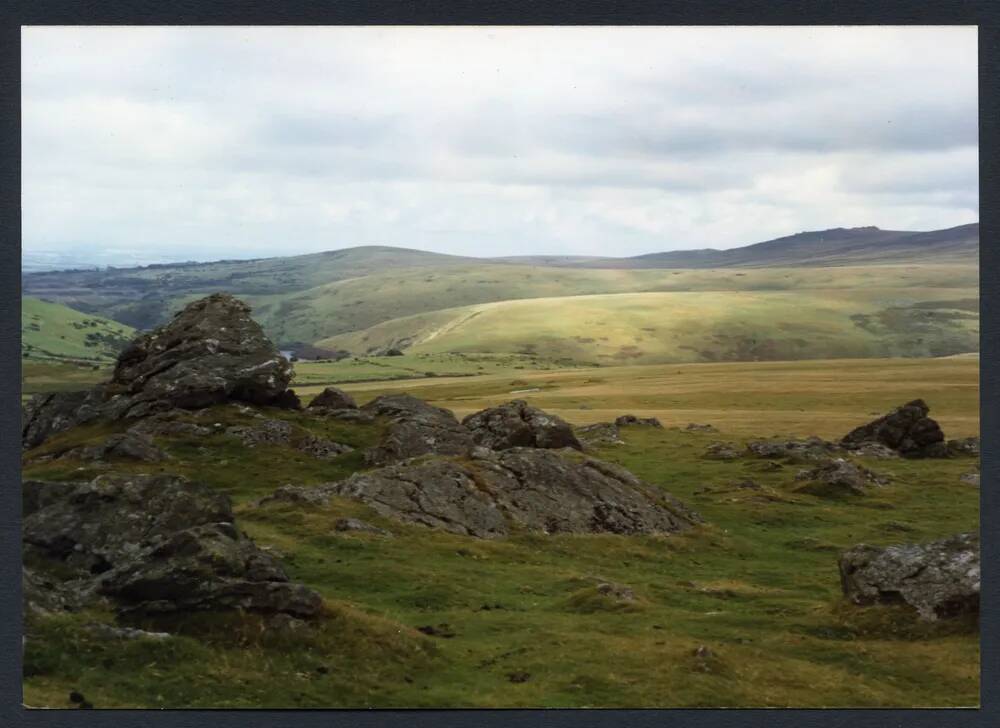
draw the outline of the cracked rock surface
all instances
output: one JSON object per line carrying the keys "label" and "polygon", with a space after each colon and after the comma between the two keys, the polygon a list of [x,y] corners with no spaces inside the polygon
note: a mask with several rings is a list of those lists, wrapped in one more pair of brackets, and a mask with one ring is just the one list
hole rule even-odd
{"label": "cracked rock surface", "polygon": [[980,551],[978,533],[963,533],[942,540],[923,544],[906,544],[882,548],[861,544],[846,551],[838,558],[842,589],[845,596],[859,606],[880,603],[906,603],[915,608],[922,619],[930,621],[979,611],[980,582]]}
{"label": "cracked rock surface", "polygon": [[464,454],[474,444],[471,433],[461,425],[450,410],[439,408],[406,394],[380,396],[360,408],[362,413],[387,419],[388,425],[378,444],[366,451],[365,460],[368,465],[385,465],[429,453],[452,455]]}
{"label": "cracked rock surface", "polygon": [[569,424],[560,418],[530,405],[525,400],[514,400],[505,404],[479,411],[464,418],[461,423],[471,432],[476,444],[496,450],[502,450],[514,447],[557,448],[569,447],[579,450],[584,449]]}

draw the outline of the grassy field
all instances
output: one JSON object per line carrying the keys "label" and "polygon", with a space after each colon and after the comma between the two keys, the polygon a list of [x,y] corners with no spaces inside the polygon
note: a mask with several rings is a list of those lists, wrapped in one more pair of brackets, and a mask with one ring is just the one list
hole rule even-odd
{"label": "grassy field", "polygon": [[23,358],[29,360],[70,360],[102,365],[113,361],[120,349],[134,337],[136,332],[131,327],[97,316],[84,314],[60,304],[52,303],[29,297],[23,297],[21,303],[21,345]]}
{"label": "grassy field", "polygon": [[[383,392],[407,391],[463,413],[519,395],[580,425],[628,412],[661,417],[667,429],[627,428],[623,444],[597,452],[679,497],[705,516],[706,526],[672,537],[546,536],[522,534],[498,541],[480,541],[386,521],[355,502],[335,499],[326,509],[283,504],[255,508],[253,501],[285,483],[310,484],[340,478],[362,466],[358,451],[326,463],[275,447],[244,448],[225,436],[161,439],[175,459],[160,465],[115,463],[119,470],[165,469],[194,477],[230,494],[237,505],[239,526],[280,553],[289,573],[323,593],[330,614],[299,634],[272,633],[253,615],[202,614],[142,621],[138,626],[169,629],[180,635],[168,640],[112,643],[87,631],[86,624],[115,618],[102,610],[38,620],[25,650],[24,701],[33,706],[66,707],[69,690],[79,690],[97,707],[448,707],[969,706],[979,704],[979,632],[967,622],[919,625],[903,607],[852,608],[841,600],[836,564],[837,551],[859,542],[881,544],[927,540],[978,527],[979,490],[958,481],[972,460],[865,462],[894,480],[875,494],[853,500],[826,500],[794,492],[796,466],[765,472],[758,460],[712,461],[701,458],[708,444],[774,434],[837,436],[906,399],[925,397],[949,437],[978,434],[978,359],[968,357],[928,360],[884,360],[641,366],[555,371],[518,370],[474,376],[346,384],[360,402]],[[25,476],[81,479],[102,471],[93,464],[33,458],[107,433],[106,426],[67,432],[26,457]],[[296,412],[277,410],[268,415],[361,448],[373,442],[380,427],[318,421]],[[336,533],[331,524],[350,514],[392,530],[394,538]],[[632,587],[637,600],[625,605],[601,596],[595,587],[604,580]],[[248,416],[226,405],[205,414],[205,421],[236,424]],[[692,421],[714,423],[719,433],[685,432],[671,427]],[[433,624],[451,637],[429,637],[416,630]],[[762,490],[736,489],[735,481],[754,479]]]}

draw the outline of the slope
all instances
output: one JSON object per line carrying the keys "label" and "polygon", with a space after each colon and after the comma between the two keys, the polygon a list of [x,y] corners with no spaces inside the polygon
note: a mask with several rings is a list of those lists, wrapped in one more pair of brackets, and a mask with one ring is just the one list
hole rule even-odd
{"label": "slope", "polygon": [[22,358],[34,360],[69,360],[105,363],[112,361],[123,346],[135,336],[135,330],[128,326],[97,316],[88,316],[65,306],[25,296],[22,300],[21,325]]}
{"label": "slope", "polygon": [[978,302],[975,288],[879,288],[875,287],[756,292],[748,291],[707,291],[610,294],[505,301],[436,311],[395,319],[364,330],[323,339],[320,345],[362,353],[388,346],[407,348],[408,353],[474,352],[535,354],[550,359],[604,364],[716,361],[738,361],[907,356],[940,356],[978,350]]}

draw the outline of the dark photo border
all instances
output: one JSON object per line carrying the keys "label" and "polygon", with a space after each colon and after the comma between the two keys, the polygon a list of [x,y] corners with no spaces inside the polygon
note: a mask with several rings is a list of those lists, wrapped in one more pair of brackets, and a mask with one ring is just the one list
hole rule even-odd
{"label": "dark photo border", "polygon": [[[974,0],[655,0],[458,0],[438,3],[405,0],[0,0],[0,295],[0,453],[3,477],[0,483],[0,582],[6,586],[0,592],[0,726],[149,726],[179,728],[208,725],[218,728],[253,726],[465,726],[470,724],[510,728],[525,726],[745,726],[849,726],[855,728],[894,726],[1000,726],[1000,633],[998,576],[1000,529],[993,527],[998,514],[1000,471],[997,448],[1000,443],[1000,369],[1000,328],[997,314],[1000,307],[1000,203],[997,184],[1000,171],[1000,103],[997,98],[997,80],[1000,75],[1000,3]],[[981,493],[982,554],[981,709],[802,709],[484,710],[110,710],[106,711],[28,710],[21,706],[20,437],[20,33],[21,25],[342,25],[451,25],[979,25],[980,89],[980,172],[981,418],[983,487]]]}

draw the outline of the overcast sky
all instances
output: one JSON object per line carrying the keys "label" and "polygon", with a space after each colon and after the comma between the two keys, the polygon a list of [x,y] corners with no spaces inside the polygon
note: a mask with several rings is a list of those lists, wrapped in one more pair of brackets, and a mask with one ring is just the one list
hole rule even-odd
{"label": "overcast sky", "polygon": [[383,244],[470,255],[563,254],[630,255],[671,249],[737,246],[806,230],[873,225],[889,229],[931,230],[978,220],[977,43],[975,28],[93,28],[30,28],[23,31],[23,248],[25,252],[101,250],[162,260],[254,257]]}

